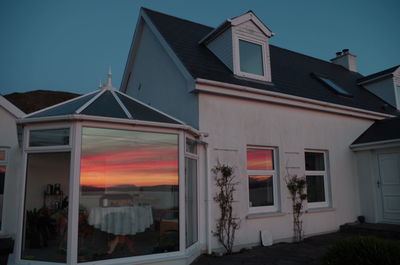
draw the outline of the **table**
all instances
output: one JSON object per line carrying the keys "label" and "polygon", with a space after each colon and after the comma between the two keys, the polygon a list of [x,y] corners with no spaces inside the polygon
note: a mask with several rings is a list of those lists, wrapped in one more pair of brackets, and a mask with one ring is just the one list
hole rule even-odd
{"label": "table", "polygon": [[133,206],[109,207],[97,207],[91,208],[89,212],[88,223],[98,229],[102,231],[116,235],[134,235],[139,232],[144,232],[146,228],[150,227],[153,223],[152,209],[150,205],[135,205]]}
{"label": "table", "polygon": [[151,206],[147,205],[141,206],[136,205],[132,206],[108,207],[97,207],[91,208],[89,212],[88,223],[96,228],[100,229],[102,231],[116,235],[116,237],[108,243],[109,247],[108,254],[112,254],[118,244],[125,244],[133,255],[137,255],[138,253],[134,247],[133,240],[126,236],[130,235],[134,235],[139,232],[144,232],[146,228],[150,227],[153,223],[153,218]]}

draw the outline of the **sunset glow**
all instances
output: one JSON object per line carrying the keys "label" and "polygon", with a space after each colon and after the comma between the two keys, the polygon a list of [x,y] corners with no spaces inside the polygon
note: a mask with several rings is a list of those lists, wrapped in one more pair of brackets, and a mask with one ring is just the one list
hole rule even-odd
{"label": "sunset glow", "polygon": [[[82,144],[81,169],[81,177],[80,182],[82,186],[91,186],[100,188],[104,188],[123,185],[133,185],[138,187],[164,185],[178,185],[178,148],[176,135],[170,135],[151,133],[105,129],[84,128],[84,132]],[[121,135],[122,131],[126,135]]]}
{"label": "sunset glow", "polygon": [[251,179],[251,180],[259,182],[268,180],[269,179],[273,177],[270,175],[252,175],[248,177]]}
{"label": "sunset glow", "polygon": [[250,170],[273,170],[273,150],[261,149],[248,149],[247,152],[247,169]]}

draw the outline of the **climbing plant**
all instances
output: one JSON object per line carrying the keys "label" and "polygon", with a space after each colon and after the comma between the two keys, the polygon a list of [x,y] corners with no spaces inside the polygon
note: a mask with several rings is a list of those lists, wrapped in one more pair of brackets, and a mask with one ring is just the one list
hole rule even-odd
{"label": "climbing plant", "polygon": [[303,240],[304,233],[302,226],[303,223],[302,218],[303,212],[304,214],[303,207],[303,202],[307,199],[307,195],[305,191],[306,187],[306,177],[299,177],[296,175],[291,175],[289,174],[285,177],[286,185],[289,191],[292,203],[293,219],[293,223],[294,241],[297,242]]}
{"label": "climbing plant", "polygon": [[213,233],[225,249],[228,254],[232,253],[232,249],[234,244],[235,232],[239,227],[240,219],[233,216],[233,206],[234,200],[233,195],[235,190],[235,186],[239,183],[234,181],[235,177],[233,168],[227,165],[223,165],[219,164],[212,168],[212,171],[214,175],[218,191],[213,200],[218,203],[220,211],[220,217],[217,221],[216,229]]}

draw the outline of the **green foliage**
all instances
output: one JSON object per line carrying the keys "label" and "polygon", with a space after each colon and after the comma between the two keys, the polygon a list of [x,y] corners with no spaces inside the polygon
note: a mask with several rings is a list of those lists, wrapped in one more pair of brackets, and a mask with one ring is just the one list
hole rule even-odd
{"label": "green foliage", "polygon": [[388,240],[378,238],[371,236],[358,236],[345,239],[338,242],[331,248],[323,258],[323,265],[376,265],[380,264],[389,265],[396,265],[400,264],[400,241]]}
{"label": "green foliage", "polygon": [[234,182],[233,168],[227,165],[219,164],[212,168],[212,172],[215,176],[216,185],[218,189],[218,191],[213,200],[218,203],[220,210],[221,215],[217,222],[216,229],[213,233],[226,250],[228,254],[232,253],[233,243],[234,245],[235,232],[239,227],[239,219],[233,216],[233,209],[232,205],[234,201],[233,195],[237,182]]}
{"label": "green foliage", "polygon": [[288,188],[292,202],[293,218],[294,241],[298,242],[302,240],[303,238],[302,221],[301,217],[303,213],[303,202],[307,199],[307,195],[305,191],[306,185],[306,181],[305,177],[299,177],[296,175],[290,175],[288,174],[285,179],[287,188]]}

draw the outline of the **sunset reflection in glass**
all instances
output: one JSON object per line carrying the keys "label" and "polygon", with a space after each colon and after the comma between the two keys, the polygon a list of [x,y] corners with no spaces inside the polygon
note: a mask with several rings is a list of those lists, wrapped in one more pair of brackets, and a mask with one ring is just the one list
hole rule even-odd
{"label": "sunset reflection in glass", "polygon": [[[80,202],[78,258],[80,262],[148,254],[160,252],[175,251],[179,249],[179,227],[178,218],[179,214],[178,157],[178,135],[174,134],[95,128],[83,127],[82,135],[81,170],[80,179],[81,191]],[[95,240],[90,241],[92,245],[88,245],[86,237],[90,237]],[[168,220],[168,230],[162,230]]]}
{"label": "sunset reflection in glass", "polygon": [[247,152],[247,169],[250,170],[273,170],[273,163],[274,165],[273,158],[273,150],[268,149],[248,149]]}

